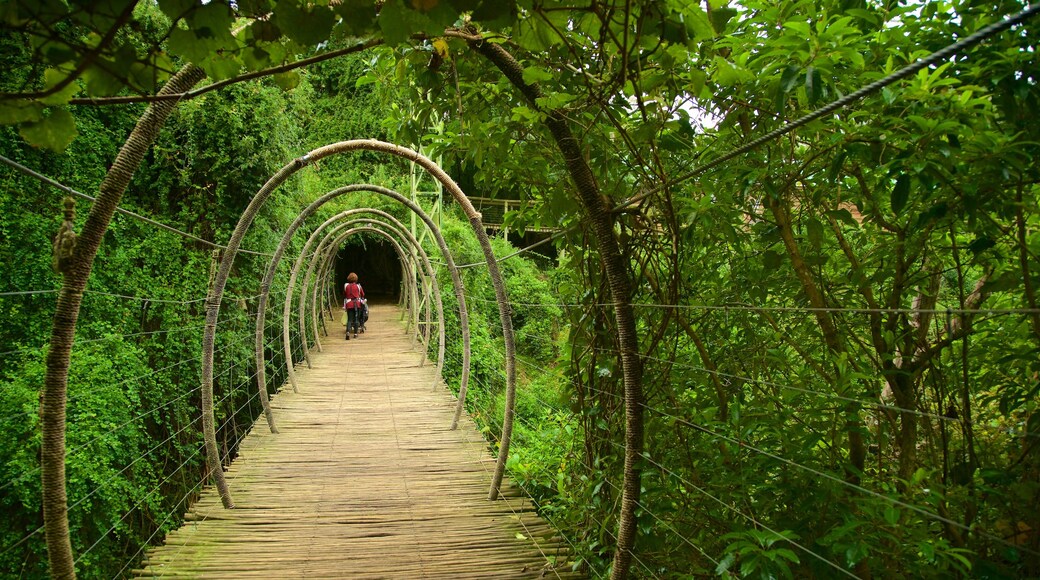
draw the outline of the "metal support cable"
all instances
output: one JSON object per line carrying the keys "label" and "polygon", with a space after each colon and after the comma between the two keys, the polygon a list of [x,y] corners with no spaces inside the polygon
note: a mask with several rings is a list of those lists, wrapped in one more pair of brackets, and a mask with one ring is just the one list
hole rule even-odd
{"label": "metal support cable", "polygon": [[[733,312],[780,312],[803,313],[822,312],[868,314],[941,314],[1003,315],[1020,314],[1029,315],[1040,314],[1040,308],[980,308],[974,309],[952,308],[890,308],[826,307],[772,306],[757,306],[742,304],[716,305],[698,304],[681,305],[671,304],[642,303],[629,303],[636,308],[649,308],[680,309]],[[594,303],[590,304],[572,303],[530,303],[510,301],[511,306],[551,308],[549,307],[570,308],[589,308],[593,307],[608,308],[616,307],[615,303]],[[496,302],[467,293],[467,299],[478,302],[491,303]]]}
{"label": "metal support cable", "polygon": [[[136,554],[131,558],[120,572],[120,575],[140,553],[146,546],[150,545],[155,536],[162,528],[161,524],[148,540]],[[205,478],[197,483],[182,499],[178,506],[191,496],[195,489],[200,489],[207,483]],[[262,437],[258,437],[252,447],[247,451],[255,451],[256,448],[266,440]],[[188,543],[184,542],[178,548],[171,560],[176,561],[177,557]],[[224,464],[228,459],[232,450],[229,448],[226,453],[221,459],[221,464]],[[229,475],[229,482],[235,482],[240,472]],[[201,524],[208,520],[208,514],[196,523]],[[163,523],[171,517],[176,511],[172,510]],[[200,447],[193,456],[201,453],[204,447]],[[198,529],[198,525],[194,525],[192,529]],[[252,396],[256,397],[260,394],[257,392]],[[221,428],[227,425],[226,421]],[[241,440],[235,444],[240,445]]]}
{"label": "metal support cable", "polygon": [[[28,176],[38,180],[70,195],[96,203],[96,198],[60,183],[0,154],[0,162]],[[126,209],[116,207],[116,211],[137,220],[200,243],[214,249],[226,249],[226,247],[200,238]],[[271,254],[239,249],[240,252],[267,257]]]}
{"label": "metal support cable", "polygon": [[[720,565],[720,561],[709,555],[706,551],[684,535],[679,532],[666,521],[652,511],[638,500],[636,503],[643,512],[650,515],[659,523],[668,529],[673,535],[681,540],[717,566]],[[604,481],[619,494],[623,491],[619,487],[605,477]]]}
{"label": "metal support cable", "polygon": [[0,297],[22,296],[29,295],[53,294],[57,294],[59,290],[55,289],[51,290],[36,290],[22,291],[0,292]]}
{"label": "metal support cable", "polygon": [[[666,363],[674,366],[721,377],[786,390],[790,390],[807,394],[848,402],[856,403],[889,411],[909,414],[954,423],[962,423],[961,419],[911,409],[907,409],[882,403],[843,396],[835,393],[826,393],[809,389],[733,374],[694,365],[690,365],[639,353],[640,358]],[[613,354],[614,350],[598,348],[598,352]]]}
{"label": "metal support cable", "polygon": [[[142,412],[120,425],[116,426],[88,441],[76,447],[68,449],[67,455],[71,456],[88,447],[108,435],[121,429],[125,426],[147,415],[160,410],[188,396],[192,393],[199,390],[202,386],[198,386],[147,411]],[[127,383],[141,380],[156,373],[165,371],[190,362],[197,361],[201,358],[197,356],[189,359],[184,359],[160,369],[154,369],[149,373],[136,377],[126,379],[110,386],[117,387]],[[42,466],[38,465],[34,468],[26,471],[11,480],[0,485],[1,491],[29,477],[34,476],[40,471]],[[36,409],[21,414],[8,416],[0,420],[0,422],[26,416],[37,413]],[[79,400],[79,392],[68,398],[71,403]],[[224,352],[236,344],[231,343],[222,347],[218,352]]]}
{"label": "metal support cable", "polygon": [[698,431],[735,444],[742,448],[747,449],[790,466],[804,470],[812,474],[835,482],[875,498],[884,500],[896,506],[905,508],[927,517],[970,533],[974,532],[983,537],[1031,554],[1035,556],[1040,556],[1040,552],[1012,543],[1001,537],[978,530],[922,508],[865,488],[829,473],[821,471],[758,448],[743,441],[738,440],[682,418],[676,417],[650,408],[644,405],[646,410],[660,414]]}
{"label": "metal support cable", "polygon": [[[961,419],[913,409],[907,409],[874,401],[866,400],[843,396],[836,393],[828,393],[805,388],[728,373],[703,367],[664,359],[641,353],[636,353],[640,358],[660,362],[681,368],[692,370],[729,379],[745,381],[751,383],[842,401],[860,404],[866,406],[898,413],[910,414],[950,423],[962,423]],[[549,339],[541,335],[524,333],[517,335],[549,344],[555,344]],[[614,350],[602,348],[596,348],[597,353],[614,354]],[[544,369],[518,358],[518,361],[536,370]],[[476,298],[467,297],[468,301]]]}
{"label": "metal support cable", "polygon": [[[539,513],[560,535],[573,551],[575,558],[578,558],[578,550],[576,545],[547,514]],[[493,474],[488,468],[483,459],[483,448],[488,442],[481,436],[482,443],[475,449],[480,449],[476,462],[481,466],[489,482],[493,480]],[[528,533],[528,537],[533,539],[534,536],[527,527],[518,513],[513,509],[508,500],[504,500],[507,506],[521,525]],[[521,488],[535,506],[538,507],[538,503],[533,499],[534,497],[518,480],[514,480]],[[551,562],[539,545],[535,542],[536,547],[548,563]],[[465,439],[466,443],[472,443],[468,430],[464,430]],[[559,578],[559,574],[553,565],[552,572]]]}
{"label": "metal support cable", "polygon": [[[131,510],[121,516],[118,522],[96,540],[89,548],[79,555],[75,562],[76,564],[81,559],[95,547],[121,522],[135,509],[141,505],[144,501],[158,490],[193,457],[201,452],[201,448],[193,454],[162,482],[156,486],[147,494],[141,499],[135,505]],[[17,542],[7,547],[0,555],[22,544],[43,531],[45,528],[41,525],[37,529],[25,536]],[[103,486],[115,479],[114,477],[97,486],[84,497],[69,507],[70,511],[100,491]],[[142,459],[145,455],[141,455],[136,458],[116,475],[120,474],[134,464]],[[190,422],[174,435],[176,435],[193,425]],[[222,401],[235,392],[233,391],[220,400]],[[223,426],[226,426],[226,421]]]}
{"label": "metal support cable", "polygon": [[905,78],[929,66],[937,64],[968,48],[1033,17],[1040,11],[1040,4],[1028,6],[1018,13],[1003,20],[984,27],[976,32],[863,87],[760,137],[753,140],[711,161],[697,167],[665,184],[649,190],[626,201],[619,209],[632,205],[661,190],[704,173],[742,154],[750,151],[769,141],[773,140],[839,109],[843,108],[897,81]]}
{"label": "metal support cable", "polygon": [[[165,529],[165,525],[168,520],[176,514],[180,513],[180,507],[186,503],[188,499],[192,497],[196,490],[200,491],[204,484],[204,480],[201,480],[190,488],[187,492],[171,509],[163,520],[156,525],[155,529],[149,537],[142,543],[140,548],[130,558],[113,578],[122,578],[124,573],[144,550],[150,546],[158,534]],[[153,494],[170,480],[174,475],[178,473],[193,459],[202,453],[202,448],[198,448],[168,476],[157,486],[150,492]],[[144,496],[148,498],[151,494]]]}
{"label": "metal support cable", "polygon": [[[840,572],[847,577],[859,579],[858,576],[825,557],[802,545],[798,542],[785,536],[764,523],[738,509],[679,474],[671,470],[654,460],[648,453],[643,453],[643,459],[675,478],[684,484],[711,499],[724,508],[740,516],[754,525],[766,530],[775,535],[781,540],[789,543],[800,550]],[[609,439],[602,438],[598,439],[623,450],[623,446]]]}
{"label": "metal support cable", "polygon": [[[643,512],[648,514],[661,524],[670,530],[674,536],[681,540],[716,565],[719,565],[720,561],[706,553],[701,547],[697,545],[691,540],[679,532],[660,516],[651,511],[649,507],[638,501],[636,503]],[[525,419],[518,417],[522,424],[531,429],[538,430],[536,425]],[[619,493],[623,490],[622,489],[608,479],[610,478],[604,478],[604,482],[606,483]],[[531,495],[521,482],[515,481],[524,491]],[[535,397],[540,401],[542,399]]]}
{"label": "metal support cable", "polygon": [[[747,449],[780,462],[835,482],[870,496],[889,502],[894,505],[908,509],[935,520],[971,533],[972,528],[950,519],[922,508],[865,488],[836,476],[796,462],[758,448],[744,441],[740,441],[679,417],[667,413],[641,402],[641,406],[647,411],[666,417],[686,426],[709,435],[736,444],[741,448]],[[1040,557],[1040,552],[1014,545],[1000,537],[978,531],[979,535]],[[586,385],[592,391],[617,398],[622,395],[605,391]]]}
{"label": "metal support cable", "polygon": [[[798,463],[732,438],[650,406],[645,403],[641,403],[642,407],[649,412],[658,414],[705,433],[728,441],[781,462],[807,471],[816,475],[839,483],[866,494],[892,503],[949,525],[971,532],[971,528],[922,508],[865,488],[828,473]],[[998,537],[980,531],[979,534],[991,540],[1012,546],[1009,542]],[[621,394],[607,392],[587,385],[590,390],[621,399]],[[892,410],[909,412],[935,418],[949,419],[935,415],[897,408]],[[731,376],[765,384],[746,377],[739,377]],[[860,401],[855,401],[876,406],[882,405]],[[1040,554],[1028,549],[1023,550],[1036,555]],[[596,349],[605,352],[613,352],[606,349]],[[781,385],[773,385],[783,388],[788,388]],[[709,373],[708,369],[700,369]]]}

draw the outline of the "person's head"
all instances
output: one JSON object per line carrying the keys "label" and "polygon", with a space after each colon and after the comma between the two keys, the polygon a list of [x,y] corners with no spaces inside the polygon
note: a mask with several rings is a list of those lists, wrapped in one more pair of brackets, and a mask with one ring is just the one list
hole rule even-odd
{"label": "person's head", "polygon": [[355,283],[358,281],[358,277],[355,272],[350,272],[347,278],[347,282],[350,283]]}

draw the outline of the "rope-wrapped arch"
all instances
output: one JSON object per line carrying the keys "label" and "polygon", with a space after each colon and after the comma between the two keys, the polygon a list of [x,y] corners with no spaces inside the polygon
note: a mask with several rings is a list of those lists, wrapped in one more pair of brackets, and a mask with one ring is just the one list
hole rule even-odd
{"label": "rope-wrapped arch", "polygon": [[506,398],[498,461],[489,493],[489,499],[497,499],[506,463],[513,425],[515,397],[515,344],[509,305],[504,283],[480,215],[461,189],[436,163],[413,150],[386,142],[365,139],[339,142],[316,149],[286,165],[272,176],[253,198],[239,219],[215,274],[207,300],[203,340],[202,382],[203,424],[206,448],[207,474],[213,478],[225,508],[233,508],[234,504],[223,471],[217,446],[213,413],[213,358],[216,326],[224,290],[242,241],[260,209],[273,191],[292,175],[310,163],[333,155],[350,151],[367,150],[392,154],[408,160],[421,167],[441,183],[467,215],[484,254],[497,299],[506,353]]}
{"label": "rope-wrapped arch", "polygon": [[[332,254],[341,242],[340,238],[331,244],[327,243],[347,224],[369,223],[387,227],[401,239],[407,241],[409,246],[415,249],[416,253],[425,267],[427,276],[433,278],[433,289],[438,315],[443,322],[443,305],[439,292],[439,286],[436,281],[436,273],[424,249],[396,218],[384,211],[368,208],[360,208],[345,211],[332,218],[315,231],[315,235],[324,230],[324,226],[352,215],[363,213],[370,213],[388,219],[391,223],[370,219],[354,219],[349,222],[337,224],[330,233],[326,234],[319,247],[312,256],[311,266],[323,259],[323,253]],[[396,246],[402,265],[411,272],[410,255],[396,244],[395,240],[381,232],[366,230],[381,233]],[[307,317],[305,312],[306,302],[305,292],[307,283],[305,279],[298,305],[299,318],[302,329],[303,320]],[[315,290],[311,298],[311,318],[317,340],[316,309],[316,299],[318,284],[315,284]],[[437,382],[443,367],[443,348],[444,334],[443,325],[440,334],[442,345],[438,354],[438,367]],[[423,351],[420,365],[424,364],[427,352]],[[413,297],[412,308],[421,306]],[[286,297],[286,301],[291,301],[291,288]],[[427,335],[423,343],[428,346],[429,339]],[[429,311],[429,301],[426,308]],[[413,285],[413,291],[417,291]],[[430,318],[429,312],[426,318]]]}
{"label": "rope-wrapped arch", "polygon": [[[387,188],[369,184],[356,184],[338,188],[320,197],[306,207],[286,230],[269,264],[262,283],[257,313],[255,346],[256,352],[257,380],[266,417],[272,432],[277,432],[267,396],[263,342],[263,336],[270,291],[278,267],[293,236],[308,218],[318,211],[324,205],[341,196],[364,191],[375,193],[399,202],[413,212],[426,226],[431,233],[441,253],[451,278],[453,287],[459,306],[459,315],[463,344],[463,362],[458,403],[452,429],[456,426],[467,391],[470,372],[470,336],[467,309],[463,284],[452,254],[438,226],[424,210],[405,196]],[[288,377],[294,391],[298,391],[298,385],[293,366],[289,332],[289,305],[287,301],[283,315],[283,344]],[[297,267],[288,283],[289,293],[295,285]],[[443,360],[443,339],[437,359]],[[301,251],[301,255],[306,254],[307,245]],[[325,228],[331,220],[317,229]]]}

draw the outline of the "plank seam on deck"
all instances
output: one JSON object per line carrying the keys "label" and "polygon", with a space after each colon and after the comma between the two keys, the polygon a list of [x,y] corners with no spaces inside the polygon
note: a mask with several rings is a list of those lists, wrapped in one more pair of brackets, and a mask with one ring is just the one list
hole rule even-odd
{"label": "plank seam on deck", "polygon": [[[228,482],[239,508],[224,511],[215,490],[207,484],[183,526],[169,533],[163,545],[151,548],[136,576],[150,577],[409,578],[526,578],[573,575],[567,562],[569,551],[564,539],[534,512],[532,502],[507,480],[502,483],[502,499],[492,502],[485,499],[491,479],[488,464],[494,461],[471,419],[464,415],[457,432],[448,431],[455,400],[447,389],[431,390],[437,365],[419,366],[394,306],[373,305],[367,333],[345,342],[334,323],[322,341],[324,352],[311,351],[312,369],[298,364],[299,394],[283,387],[272,401],[281,433],[272,436],[261,416],[241,442],[240,454],[228,469]],[[554,570],[546,555],[555,556],[560,562]]]}

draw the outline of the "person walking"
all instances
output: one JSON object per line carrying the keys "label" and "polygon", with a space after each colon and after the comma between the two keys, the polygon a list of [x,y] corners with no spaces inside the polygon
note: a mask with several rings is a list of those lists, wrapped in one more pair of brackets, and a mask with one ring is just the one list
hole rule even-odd
{"label": "person walking", "polygon": [[347,314],[346,340],[351,339],[351,332],[355,338],[357,338],[359,329],[363,323],[361,319],[363,306],[365,301],[365,294],[363,288],[358,282],[358,276],[352,271],[348,276],[343,292],[344,298],[344,308]]}

